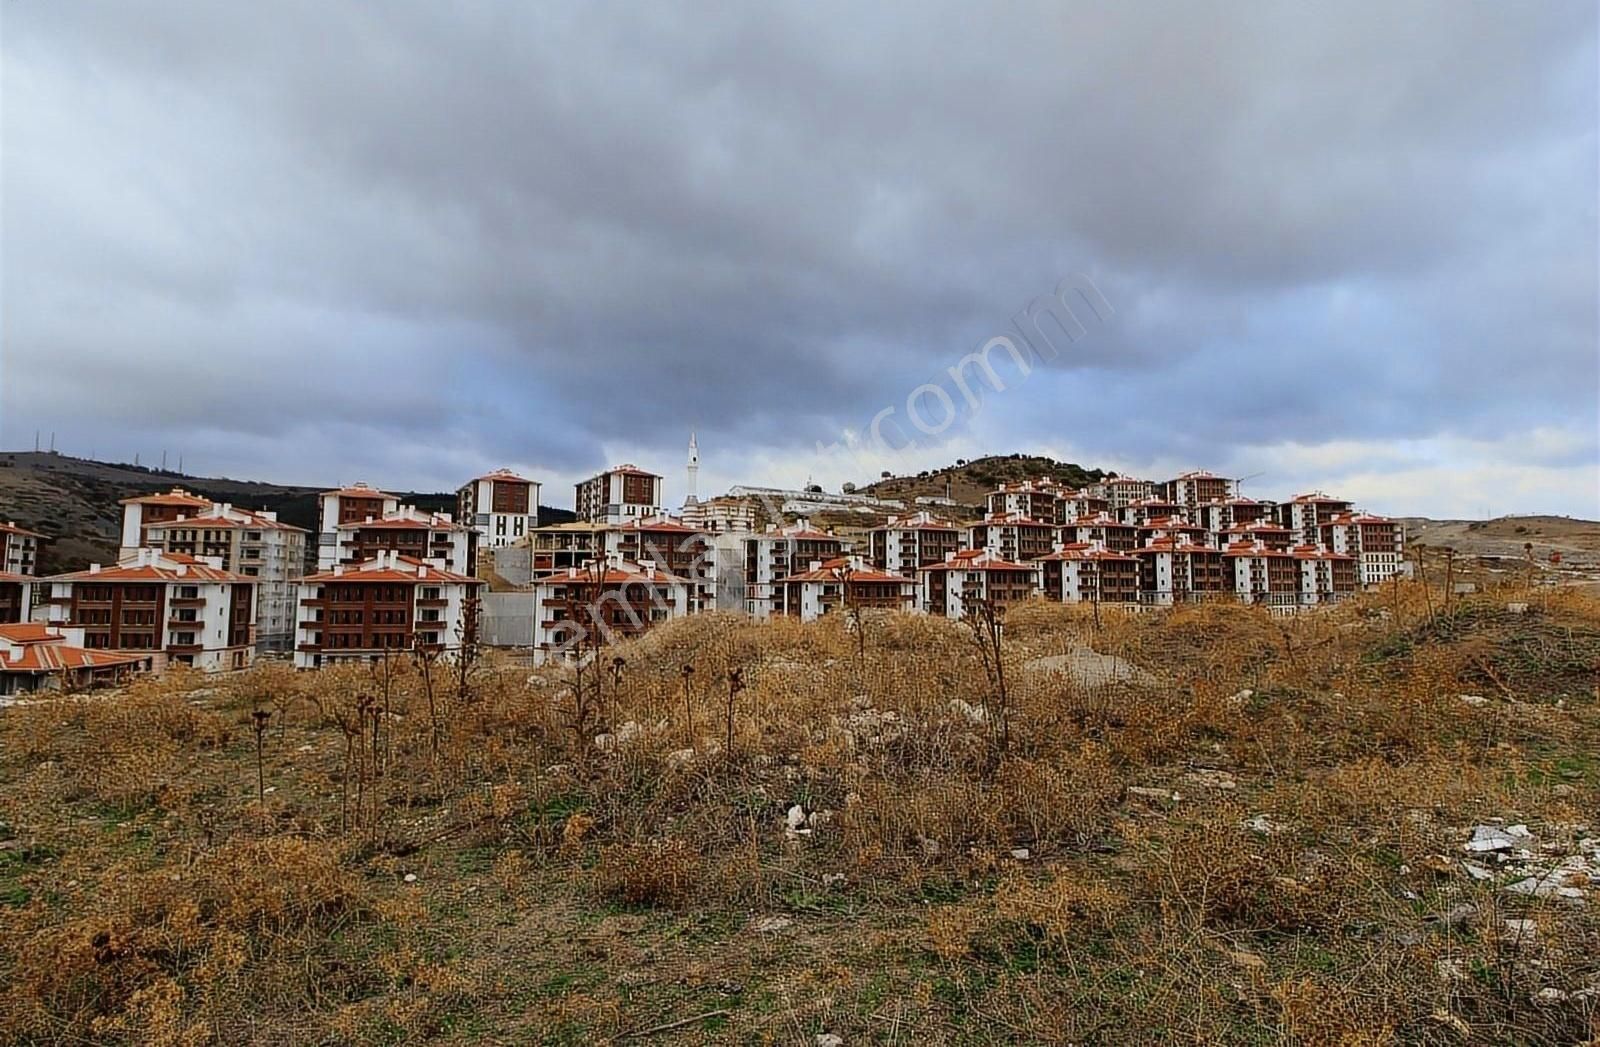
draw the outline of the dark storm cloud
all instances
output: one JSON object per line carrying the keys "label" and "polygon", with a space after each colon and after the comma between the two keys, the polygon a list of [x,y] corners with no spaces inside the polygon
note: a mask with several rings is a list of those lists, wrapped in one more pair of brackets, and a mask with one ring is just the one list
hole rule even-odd
{"label": "dark storm cloud", "polygon": [[567,474],[599,464],[612,448],[658,449],[657,469],[674,471],[687,427],[713,432],[726,460],[742,446],[798,454],[870,419],[991,335],[1067,273],[1088,272],[1118,312],[1004,399],[983,424],[997,448],[1070,445],[1088,460],[1225,462],[1265,443],[1495,437],[1549,427],[1589,434],[1577,453],[1595,459],[1595,12],[1587,2],[1514,8],[1452,3],[1311,9],[1298,4],[886,8],[449,5],[10,5],[4,10],[5,441],[82,425],[86,399],[108,405],[78,444],[203,442],[234,469],[333,480],[357,469],[390,483],[454,484],[462,471],[510,460]]}

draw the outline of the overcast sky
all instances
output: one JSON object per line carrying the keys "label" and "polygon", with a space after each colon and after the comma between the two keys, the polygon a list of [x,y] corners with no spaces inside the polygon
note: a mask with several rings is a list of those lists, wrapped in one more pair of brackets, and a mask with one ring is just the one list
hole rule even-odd
{"label": "overcast sky", "polygon": [[[445,489],[502,464],[547,482],[546,502],[570,506],[573,479],[624,459],[663,473],[677,503],[689,429],[700,432],[702,496],[736,483],[856,482],[987,453],[1035,452],[1160,479],[1193,466],[1249,477],[1245,493],[1276,497],[1322,486],[1384,513],[1477,516],[1528,510],[1600,516],[1600,352],[1597,348],[1597,28],[1594,2],[1341,4],[741,5],[207,3],[7,3],[0,7],[3,284],[0,446],[29,448],[41,428],[66,452],[126,460],[183,454],[189,471],[292,482]],[[1023,376],[1003,351],[991,358],[1005,386],[970,408],[946,371],[1074,273],[1105,297],[1072,345]],[[908,424],[908,396],[927,382],[949,390],[959,418],[931,436]],[[892,408],[882,445],[865,438],[873,418]],[[924,395],[922,418],[940,419],[938,396]]]}

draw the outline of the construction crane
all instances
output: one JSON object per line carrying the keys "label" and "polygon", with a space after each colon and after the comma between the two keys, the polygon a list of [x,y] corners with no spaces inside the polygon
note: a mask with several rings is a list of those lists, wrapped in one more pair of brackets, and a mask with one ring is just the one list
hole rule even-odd
{"label": "construction crane", "polygon": [[1254,480],[1266,474],[1263,472],[1258,472],[1245,477],[1235,479],[1236,492],[1239,497],[1243,497],[1243,486],[1246,481]]}

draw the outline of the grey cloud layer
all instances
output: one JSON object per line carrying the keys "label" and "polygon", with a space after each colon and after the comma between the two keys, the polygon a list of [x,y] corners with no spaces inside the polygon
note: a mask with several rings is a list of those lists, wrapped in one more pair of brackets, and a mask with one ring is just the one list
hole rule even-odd
{"label": "grey cloud layer", "polygon": [[444,483],[406,455],[447,435],[466,449],[445,460],[532,461],[572,471],[599,463],[599,442],[657,443],[671,468],[688,424],[767,447],[804,449],[857,425],[991,334],[1067,272],[1089,271],[1118,308],[1118,316],[1006,401],[1016,446],[1046,438],[1133,460],[1178,448],[1203,462],[1290,426],[1300,440],[1479,435],[1538,425],[1595,428],[1596,25],[1592,4],[1466,5],[1452,2],[1313,9],[1297,4],[1007,6],[991,16],[970,7],[666,6],[93,4],[8,6],[4,13],[5,429],[10,444],[72,416],[85,395],[108,403],[106,430],[80,442],[172,445],[202,431],[219,447],[233,431],[327,461],[318,479],[372,467]]}

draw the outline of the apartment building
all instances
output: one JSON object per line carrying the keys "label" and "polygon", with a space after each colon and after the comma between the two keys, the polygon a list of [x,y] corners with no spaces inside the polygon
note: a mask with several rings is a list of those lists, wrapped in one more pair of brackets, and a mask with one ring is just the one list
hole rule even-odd
{"label": "apartment building", "polygon": [[574,521],[565,523],[538,527],[524,540],[531,551],[531,573],[535,576],[557,572],[582,565],[603,555],[607,528],[605,524],[582,521]]}
{"label": "apartment building", "polygon": [[1110,510],[1110,501],[1102,496],[1092,494],[1087,489],[1082,491],[1063,490],[1058,494],[1056,520],[1061,523],[1081,517],[1098,515]]}
{"label": "apartment building", "polygon": [[1043,479],[1037,481],[1025,480],[1009,484],[1002,484],[987,496],[987,514],[991,516],[998,515],[1007,515],[1038,520],[1053,524],[1061,522],[1063,518],[1059,505],[1061,489],[1051,481]]}
{"label": "apartment building", "polygon": [[1092,516],[1085,516],[1070,520],[1061,528],[1061,541],[1067,544],[1081,543],[1098,544],[1113,552],[1129,552],[1141,544],[1137,525],[1123,523],[1106,511]]}
{"label": "apartment building", "polygon": [[869,531],[869,556],[876,569],[915,579],[920,568],[945,561],[948,556],[962,548],[962,530],[957,524],[937,517],[927,510],[912,514],[890,517],[886,523]]}
{"label": "apartment building", "polygon": [[1360,585],[1356,557],[1313,545],[1300,545],[1291,550],[1300,569],[1300,587],[1301,603],[1306,606],[1338,602],[1355,593]]}
{"label": "apartment building", "polygon": [[1276,519],[1273,503],[1240,497],[1210,501],[1201,505],[1190,515],[1190,519],[1213,534],[1220,534],[1238,525]]}
{"label": "apartment building", "polygon": [[1223,548],[1239,542],[1258,543],[1277,550],[1287,550],[1295,543],[1293,532],[1270,519],[1261,519],[1254,522],[1235,524],[1219,532],[1213,532]]}
{"label": "apartment building", "polygon": [[1135,526],[1142,525],[1153,519],[1170,518],[1189,519],[1189,509],[1182,504],[1163,497],[1154,497],[1128,503],[1115,513],[1122,523]]}
{"label": "apartment building", "polygon": [[1321,545],[1334,552],[1354,556],[1359,584],[1366,587],[1380,584],[1399,572],[1404,558],[1404,531],[1402,525],[1390,518],[1369,514],[1346,512],[1335,515],[1319,527]]}
{"label": "apartment building", "polygon": [[573,656],[592,643],[606,645],[643,634],[655,625],[691,613],[692,586],[689,581],[667,573],[649,561],[633,563],[613,556],[539,578],[534,584],[534,649],[536,662],[542,664],[556,658]]}
{"label": "apartment building", "polygon": [[1299,606],[1301,600],[1302,574],[1300,561],[1287,548],[1270,546],[1261,541],[1244,539],[1230,543],[1224,554],[1231,573],[1231,589],[1241,602],[1282,608]]}
{"label": "apartment building", "polygon": [[30,622],[34,599],[34,590],[41,583],[34,575],[4,571],[0,571],[0,624]]}
{"label": "apartment building", "polygon": [[1132,604],[1138,602],[1140,587],[1140,561],[1136,556],[1111,550],[1096,542],[1075,542],[1058,545],[1053,551],[1039,558],[1043,594],[1050,599],[1067,602]]}
{"label": "apartment building", "polygon": [[399,497],[372,488],[362,481],[340,488],[323,492],[319,496],[319,518],[316,566],[319,571],[329,569],[343,559],[339,546],[341,526],[370,519],[380,519],[399,508]]}
{"label": "apartment building", "polygon": [[919,604],[927,613],[954,619],[961,619],[978,604],[988,601],[1001,610],[1039,594],[1042,587],[1042,567],[1037,563],[1020,563],[1007,560],[987,550],[969,549],[952,553],[943,563],[926,566],[919,570]]}
{"label": "apartment building", "polygon": [[1086,489],[1091,496],[1105,499],[1108,511],[1117,511],[1135,502],[1150,499],[1156,496],[1156,484],[1152,481],[1129,477],[1112,476],[1091,484]]}
{"label": "apartment building", "polygon": [[339,563],[300,580],[294,662],[297,668],[312,669],[339,663],[373,661],[406,653],[418,647],[440,654],[475,639],[476,618],[475,603],[483,581],[392,550],[384,550],[356,564]]}
{"label": "apartment building", "polygon": [[575,505],[577,518],[583,521],[618,524],[638,519],[658,516],[664,513],[663,477],[625,463],[575,484]]}
{"label": "apartment building", "polygon": [[1140,546],[1149,545],[1157,539],[1174,538],[1187,541],[1196,545],[1214,546],[1213,536],[1205,528],[1197,524],[1192,524],[1180,517],[1154,517],[1136,528]]}
{"label": "apartment building", "polygon": [[1353,511],[1353,503],[1348,500],[1332,497],[1320,490],[1300,495],[1279,505],[1279,523],[1292,530],[1296,544],[1317,544],[1322,540],[1321,527],[1336,517]]}
{"label": "apartment building", "polygon": [[477,532],[479,548],[499,548],[509,545],[524,537],[538,526],[538,511],[541,486],[538,482],[526,479],[507,469],[500,469],[469,481],[457,491],[457,521]]}
{"label": "apartment building", "polygon": [[216,503],[194,510],[191,516],[180,509],[170,519],[129,521],[128,517],[141,509],[140,505],[124,503],[124,536],[139,536],[146,547],[207,561],[215,560],[222,569],[256,581],[256,642],[261,651],[289,651],[294,635],[296,581],[305,571],[308,532],[278,520],[275,513],[240,510],[226,503]]}
{"label": "apartment building", "polygon": [[683,523],[707,535],[714,535],[755,531],[757,524],[757,514],[755,506],[747,499],[728,497],[719,497],[701,501],[686,502],[681,515]]}
{"label": "apartment building", "polygon": [[45,535],[22,528],[14,522],[0,523],[0,572],[24,575],[37,575],[39,543],[48,539]]}
{"label": "apartment building", "polygon": [[681,521],[667,516],[654,516],[607,528],[604,534],[604,550],[607,555],[627,562],[655,564],[660,570],[689,582],[691,589],[690,614],[712,605],[714,595],[710,548],[706,535]]}
{"label": "apartment building", "polygon": [[774,614],[787,614],[785,580],[792,575],[808,570],[811,563],[833,561],[847,552],[845,540],[830,532],[816,529],[804,517],[791,526],[768,525],[764,531],[736,533],[714,536],[711,556],[714,567],[715,606],[725,609],[741,609],[757,620],[764,620]]}
{"label": "apartment building", "polygon": [[119,504],[123,507],[123,515],[119,557],[130,556],[136,549],[151,547],[145,531],[148,527],[174,521],[180,516],[193,516],[207,509],[213,504],[210,499],[175,486],[165,493],[156,493],[122,499]]}
{"label": "apartment building", "polygon": [[969,527],[965,533],[964,544],[966,549],[986,549],[1007,560],[1033,560],[1051,551],[1059,538],[1059,530],[1053,519],[1043,520],[1010,513],[991,513],[981,521]]}
{"label": "apartment building", "polygon": [[1165,606],[1219,597],[1233,591],[1232,579],[1227,571],[1223,550],[1177,538],[1166,537],[1155,539],[1132,553],[1140,560],[1141,569],[1140,596],[1141,602],[1159,606]]}
{"label": "apartment building", "polygon": [[879,570],[861,556],[840,557],[826,562],[813,561],[806,570],[791,574],[782,581],[783,595],[781,602],[784,613],[808,622],[827,614],[853,609],[910,611],[916,608],[918,584],[915,579]]}
{"label": "apartment building", "polygon": [[52,627],[82,628],[86,649],[148,654],[156,672],[178,663],[206,671],[241,669],[253,664],[255,651],[255,580],[222,569],[217,558],[201,558],[149,548],[138,548],[111,566],[92,565],[88,570],[49,577],[47,620]]}
{"label": "apartment building", "polygon": [[150,671],[154,657],[147,653],[117,652],[84,648],[83,630],[26,623],[0,624],[0,697],[48,691],[75,691],[123,683],[137,673]]}
{"label": "apartment building", "polygon": [[409,505],[401,505],[379,517],[369,517],[337,524],[335,544],[330,547],[319,547],[318,571],[330,570],[336,564],[355,565],[374,559],[381,553],[393,553],[423,561],[438,561],[446,572],[470,575],[476,572],[477,531],[456,522],[449,513],[424,511]]}
{"label": "apartment building", "polygon": [[1237,498],[1238,484],[1236,480],[1219,476],[1206,470],[1196,470],[1184,473],[1162,484],[1159,493],[1160,497],[1183,506],[1191,511],[1208,502]]}

